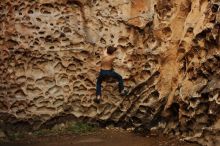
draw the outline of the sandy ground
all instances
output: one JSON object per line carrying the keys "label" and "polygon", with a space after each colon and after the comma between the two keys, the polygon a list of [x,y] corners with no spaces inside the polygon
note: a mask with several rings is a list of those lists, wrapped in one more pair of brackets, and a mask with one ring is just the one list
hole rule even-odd
{"label": "sandy ground", "polygon": [[113,130],[99,130],[97,132],[85,135],[72,135],[52,136],[32,137],[26,138],[15,142],[1,143],[0,142],[0,146],[199,146],[196,144],[194,144],[181,141],[174,137],[160,136],[156,135],[152,135],[152,134],[146,137],[138,136],[133,133],[125,131]]}

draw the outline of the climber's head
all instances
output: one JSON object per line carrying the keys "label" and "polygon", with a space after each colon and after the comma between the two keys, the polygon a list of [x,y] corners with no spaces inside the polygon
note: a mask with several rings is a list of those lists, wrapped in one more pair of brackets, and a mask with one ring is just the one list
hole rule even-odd
{"label": "climber's head", "polygon": [[110,46],[107,48],[107,54],[111,55],[118,49],[116,47]]}

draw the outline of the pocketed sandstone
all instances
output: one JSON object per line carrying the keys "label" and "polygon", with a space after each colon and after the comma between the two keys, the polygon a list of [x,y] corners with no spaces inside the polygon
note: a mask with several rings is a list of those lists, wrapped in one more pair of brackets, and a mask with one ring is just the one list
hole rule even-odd
{"label": "pocketed sandstone", "polygon": [[[170,106],[174,101],[178,106],[178,114],[171,118],[166,124],[165,131],[179,133],[188,140],[197,140],[204,144],[214,141],[218,142],[218,136],[214,136],[214,140],[212,135],[218,135],[220,82],[219,75],[220,52],[219,45],[220,41],[219,36],[219,2],[214,0],[193,0],[165,0],[129,0],[107,1],[65,0],[60,1],[54,0],[44,1],[40,0],[30,1],[12,0],[14,1],[4,0],[0,2],[0,73],[0,111],[6,122],[30,121],[31,126],[38,127],[57,117],[64,115],[70,115],[76,118],[88,117],[92,119],[107,120],[118,122],[122,121],[136,127],[141,125],[151,118],[157,111],[160,104],[160,99],[167,98]],[[95,92],[95,86],[97,74],[96,66],[100,64],[100,56],[103,48],[109,45],[119,46],[118,58],[115,62],[115,70],[123,76],[127,87],[135,90],[131,96],[125,100],[120,97],[117,91],[117,83],[103,83],[103,101],[100,105],[94,104]]]}

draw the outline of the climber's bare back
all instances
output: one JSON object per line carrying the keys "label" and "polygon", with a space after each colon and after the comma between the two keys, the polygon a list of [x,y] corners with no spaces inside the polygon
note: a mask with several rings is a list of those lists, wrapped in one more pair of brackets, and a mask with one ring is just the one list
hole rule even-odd
{"label": "climber's bare back", "polygon": [[113,55],[109,55],[105,53],[104,54],[104,55],[101,61],[101,69],[104,70],[109,70],[113,69],[113,62],[115,58],[115,57],[114,53]]}

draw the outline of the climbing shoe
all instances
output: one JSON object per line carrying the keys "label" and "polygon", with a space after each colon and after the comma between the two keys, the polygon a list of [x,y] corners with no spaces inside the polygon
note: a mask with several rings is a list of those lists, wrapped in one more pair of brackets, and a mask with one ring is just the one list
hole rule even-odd
{"label": "climbing shoe", "polygon": [[128,91],[127,90],[123,90],[120,94],[122,96],[127,96],[128,95]]}
{"label": "climbing shoe", "polygon": [[101,100],[100,97],[96,97],[94,100],[95,103],[99,104]]}
{"label": "climbing shoe", "polygon": [[94,102],[98,104],[100,103],[100,99],[96,99],[98,98],[94,99]]}

